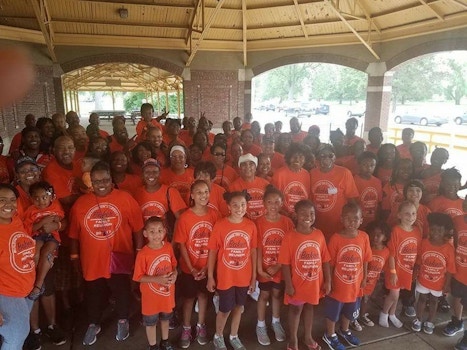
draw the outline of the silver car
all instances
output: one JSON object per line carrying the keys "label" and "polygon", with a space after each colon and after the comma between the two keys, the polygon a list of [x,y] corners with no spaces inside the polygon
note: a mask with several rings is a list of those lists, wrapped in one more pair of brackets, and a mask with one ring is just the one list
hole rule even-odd
{"label": "silver car", "polygon": [[420,114],[405,114],[403,115],[398,115],[394,118],[394,122],[397,124],[405,123],[410,124],[416,124],[424,126],[431,124],[438,126],[448,123],[448,118],[436,115]]}

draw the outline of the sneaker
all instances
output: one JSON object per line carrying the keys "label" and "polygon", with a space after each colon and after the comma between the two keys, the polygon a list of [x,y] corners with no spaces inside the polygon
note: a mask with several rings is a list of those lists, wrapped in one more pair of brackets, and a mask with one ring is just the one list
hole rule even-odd
{"label": "sneaker", "polygon": [[214,336],[213,341],[214,346],[215,350],[227,350],[227,348],[225,344],[224,337],[218,337]]}
{"label": "sneaker", "polygon": [[48,336],[53,344],[59,346],[65,344],[67,340],[66,339],[64,332],[56,325],[51,325],[53,326],[49,327],[45,330],[45,335]]}
{"label": "sneaker", "polygon": [[334,334],[331,336],[329,336],[325,333],[322,338],[324,342],[326,342],[331,350],[346,350],[346,348],[339,340],[336,334]]}
{"label": "sneaker", "polygon": [[176,329],[179,325],[180,327],[180,323],[177,316],[176,312],[172,312],[169,322],[169,329],[172,330]]}
{"label": "sneaker", "polygon": [[460,339],[454,348],[456,350],[467,350],[467,337],[465,334],[464,337]]}
{"label": "sneaker", "polygon": [[389,326],[388,318],[388,314],[384,314],[383,312],[380,312],[379,318],[379,322],[378,322],[381,327],[383,327],[388,328]]}
{"label": "sneaker", "polygon": [[121,341],[126,340],[129,336],[129,323],[127,319],[122,319],[118,321],[117,326],[117,330],[116,339],[117,341]]}
{"label": "sneaker", "polygon": [[169,341],[170,340],[162,340],[162,338],[159,345],[159,349],[162,350],[175,350]]}
{"label": "sneaker", "polygon": [[373,321],[369,318],[369,314],[367,313],[366,313],[360,317],[360,322],[364,325],[369,327],[373,327],[375,325]]}
{"label": "sneaker", "polygon": [[229,342],[233,348],[235,350],[246,350],[246,349],[240,340],[238,336],[237,336],[233,338],[229,338]]}
{"label": "sneaker", "polygon": [[207,336],[207,329],[205,324],[201,325],[197,325],[196,330],[196,339],[197,341],[200,345],[204,345],[208,343],[209,342]]}
{"label": "sneaker", "polygon": [[97,338],[97,334],[99,334],[101,330],[100,326],[95,324],[90,324],[85,334],[83,341],[83,345],[92,345],[96,342]]}
{"label": "sneaker", "polygon": [[192,332],[191,327],[186,328],[184,325],[183,327],[180,339],[179,346],[184,349],[188,348],[190,345],[192,338]]}
{"label": "sneaker", "polygon": [[459,333],[464,331],[464,325],[462,320],[457,320],[453,315],[451,319],[451,320],[446,326],[443,330],[443,334],[446,336],[453,336]]}
{"label": "sneaker", "polygon": [[359,338],[358,338],[352,334],[350,330],[344,331],[340,329],[340,330],[337,331],[338,335],[344,339],[350,346],[355,347],[360,345],[360,341]]}
{"label": "sneaker", "polygon": [[268,335],[266,326],[262,327],[258,326],[256,326],[256,333],[258,341],[262,346],[270,345],[270,339]]}
{"label": "sneaker", "polygon": [[30,332],[25,340],[24,345],[24,349],[27,350],[41,350],[41,342],[40,338],[41,334],[37,334],[33,332]]}
{"label": "sneaker", "polygon": [[432,322],[427,322],[429,321],[425,322],[424,321],[423,328],[424,333],[429,334],[433,334],[435,326],[434,325]]}
{"label": "sneaker", "polygon": [[152,345],[150,345],[148,346],[148,350],[159,350],[159,346],[157,344],[155,345],[150,346]]}
{"label": "sneaker", "polygon": [[363,330],[362,326],[360,324],[356,318],[355,320],[350,323],[350,328],[352,328],[354,330],[359,332]]}
{"label": "sneaker", "polygon": [[417,318],[412,321],[411,329],[416,332],[420,332],[422,328],[422,325],[421,320],[420,322]]}
{"label": "sneaker", "polygon": [[286,336],[285,331],[282,326],[280,322],[273,322],[272,325],[273,330],[275,335],[275,339],[280,342],[284,341],[286,340]]}
{"label": "sneaker", "polygon": [[439,297],[438,310],[445,313],[449,312],[450,308],[451,308],[449,303],[447,300],[445,295],[441,295],[443,296]]}
{"label": "sneaker", "polygon": [[407,306],[409,307],[405,307],[405,311],[404,312],[407,317],[416,317],[416,311],[414,307],[412,306]]}

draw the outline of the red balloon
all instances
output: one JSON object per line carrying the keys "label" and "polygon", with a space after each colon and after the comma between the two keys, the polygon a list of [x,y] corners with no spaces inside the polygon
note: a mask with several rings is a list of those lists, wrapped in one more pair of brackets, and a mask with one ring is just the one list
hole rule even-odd
{"label": "red balloon", "polygon": [[21,100],[27,92],[28,92],[34,81],[34,67],[28,53],[23,49],[11,47],[12,48],[4,48],[0,49],[0,107],[4,107],[13,104],[13,102]]}

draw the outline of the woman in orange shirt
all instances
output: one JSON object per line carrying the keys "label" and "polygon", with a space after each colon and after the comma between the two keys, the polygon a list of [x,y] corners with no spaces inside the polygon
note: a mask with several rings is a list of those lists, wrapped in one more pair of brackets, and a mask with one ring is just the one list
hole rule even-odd
{"label": "woman in orange shirt", "polygon": [[30,329],[29,320],[33,301],[26,298],[33,288],[35,276],[35,265],[34,261],[35,249],[35,242],[26,231],[20,218],[16,215],[18,192],[15,188],[8,184],[0,184],[0,308],[0,336],[3,341],[2,349],[21,349]]}

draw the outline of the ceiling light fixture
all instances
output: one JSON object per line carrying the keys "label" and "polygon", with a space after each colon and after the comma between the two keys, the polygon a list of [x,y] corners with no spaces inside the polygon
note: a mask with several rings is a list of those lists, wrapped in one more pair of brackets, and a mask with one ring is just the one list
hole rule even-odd
{"label": "ceiling light fixture", "polygon": [[128,18],[128,9],[122,8],[121,7],[118,11],[120,18],[124,19]]}

